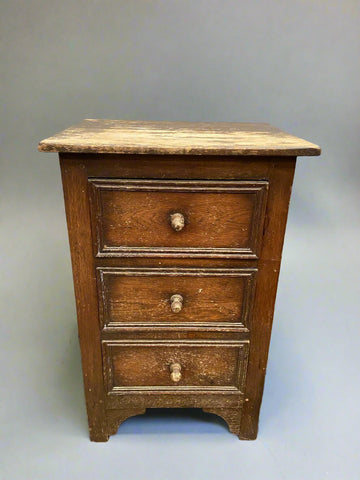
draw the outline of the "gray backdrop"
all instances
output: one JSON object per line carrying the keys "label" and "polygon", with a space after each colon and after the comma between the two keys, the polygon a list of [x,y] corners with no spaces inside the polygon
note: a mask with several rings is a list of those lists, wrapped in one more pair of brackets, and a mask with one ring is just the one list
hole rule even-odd
{"label": "gray backdrop", "polygon": [[[2,0],[0,21],[1,49],[1,283],[0,362],[1,414],[0,479],[12,479],[196,479],[243,478],[262,479],[358,479],[360,475],[359,354],[359,173],[359,111],[360,85],[359,40],[360,8],[357,0],[199,1],[47,0]],[[37,153],[37,141],[85,118],[214,121],[265,121],[323,146],[322,157],[299,158],[288,224],[258,441],[240,442],[217,417],[193,412],[167,414],[155,412],[128,420],[108,444],[95,444],[88,441],[69,252],[57,155]]]}

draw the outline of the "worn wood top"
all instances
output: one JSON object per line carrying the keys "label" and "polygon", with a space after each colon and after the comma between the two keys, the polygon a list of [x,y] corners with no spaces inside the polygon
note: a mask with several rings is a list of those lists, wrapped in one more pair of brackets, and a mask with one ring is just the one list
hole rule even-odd
{"label": "worn wood top", "polygon": [[174,154],[197,155],[262,155],[307,156],[320,155],[321,150],[318,146],[307,141],[289,134],[266,123],[235,123],[219,122],[215,123],[191,122],[162,122],[87,119],[53,136],[41,141],[38,147],[40,151],[51,152],[67,152],[141,154]]}

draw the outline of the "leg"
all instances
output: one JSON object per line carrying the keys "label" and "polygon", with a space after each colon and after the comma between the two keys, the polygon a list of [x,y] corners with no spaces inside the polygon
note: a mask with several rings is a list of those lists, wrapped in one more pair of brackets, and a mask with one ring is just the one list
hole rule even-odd
{"label": "leg", "polygon": [[239,438],[244,439],[241,435],[240,423],[241,421],[241,408],[223,408],[203,408],[203,411],[215,414],[219,416],[225,420],[228,425],[230,432],[234,434],[239,436]]}
{"label": "leg", "polygon": [[[144,414],[147,410],[144,408],[139,408],[135,409],[119,409],[109,410],[106,412],[107,424],[107,436],[114,435],[117,433],[119,427],[126,419],[136,415]],[[107,438],[105,441],[109,440]]]}

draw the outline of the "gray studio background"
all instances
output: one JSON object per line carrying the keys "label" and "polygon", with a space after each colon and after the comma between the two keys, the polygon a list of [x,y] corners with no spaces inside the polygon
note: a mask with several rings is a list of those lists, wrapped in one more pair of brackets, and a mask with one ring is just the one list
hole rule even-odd
{"label": "gray studio background", "polygon": [[[357,0],[319,1],[221,1],[27,0],[2,1],[0,6],[1,64],[1,200],[0,443],[0,479],[183,479],[215,479],[240,478],[289,480],[360,479],[359,347],[360,261],[359,248],[359,113],[360,83],[359,40],[360,8]],[[258,441],[241,443],[218,417],[192,412],[174,414],[154,413],[128,420],[107,444],[95,444],[88,441],[70,261],[57,154],[37,153],[37,141],[85,118],[212,121],[266,121],[322,146],[322,156],[298,160],[287,230]]]}

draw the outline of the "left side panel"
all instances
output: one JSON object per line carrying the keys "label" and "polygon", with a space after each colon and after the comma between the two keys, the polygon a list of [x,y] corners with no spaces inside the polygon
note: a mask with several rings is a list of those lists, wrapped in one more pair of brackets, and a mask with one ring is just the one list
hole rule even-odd
{"label": "left side panel", "polygon": [[95,271],[92,242],[88,190],[87,173],[84,161],[73,155],[69,158],[66,154],[59,154],[69,238],[76,303],[78,327],[82,361],[82,366],[86,401],[90,436],[91,441],[107,441],[108,437],[106,420],[104,387],[103,383],[101,345],[98,314],[98,306]]}

